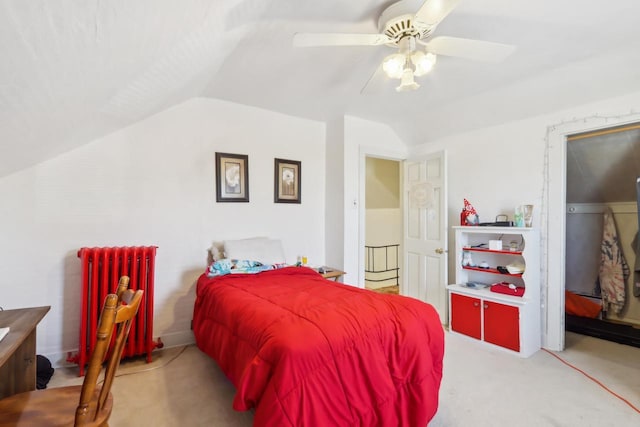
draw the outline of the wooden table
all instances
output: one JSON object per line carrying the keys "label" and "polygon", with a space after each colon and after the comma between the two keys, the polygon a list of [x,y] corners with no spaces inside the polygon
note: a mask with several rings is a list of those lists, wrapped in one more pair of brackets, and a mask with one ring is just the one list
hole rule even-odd
{"label": "wooden table", "polygon": [[[344,273],[346,272],[330,267],[325,267],[320,267],[324,269],[324,273],[319,273],[326,279],[332,279],[335,281],[340,281],[342,276],[347,273]],[[317,272],[320,269],[316,269]]]}
{"label": "wooden table", "polygon": [[50,306],[37,307],[0,311],[0,327],[10,327],[10,331],[0,342],[0,399],[15,394],[36,389],[36,327],[49,310]]}

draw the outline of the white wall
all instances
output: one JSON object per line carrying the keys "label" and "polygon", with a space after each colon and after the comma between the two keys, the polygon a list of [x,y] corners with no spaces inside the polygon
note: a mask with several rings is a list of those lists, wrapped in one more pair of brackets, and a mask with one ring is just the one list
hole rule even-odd
{"label": "white wall", "polygon": [[534,227],[540,224],[544,177],[545,155],[547,132],[553,128],[568,122],[585,122],[585,128],[590,128],[586,121],[591,116],[624,115],[640,110],[640,92],[623,97],[614,98],[561,111],[465,133],[458,134],[434,141],[429,141],[411,150],[412,154],[427,153],[443,149],[447,150],[449,169],[448,173],[449,191],[449,224],[459,224],[459,212],[463,205],[463,199],[467,198],[477,209],[482,222],[491,221],[499,214],[508,214],[511,219],[515,205],[523,204],[534,204]]}
{"label": "white wall", "polygon": [[[81,246],[126,245],[159,245],[156,278],[155,336],[161,336],[168,345],[192,339],[189,327],[194,298],[194,283],[206,265],[206,250],[213,240],[264,235],[281,238],[289,261],[304,252],[312,264],[343,259],[347,282],[364,286],[360,263],[364,244],[362,204],[365,155],[402,160],[409,150],[388,126],[349,116],[335,122],[327,138],[324,124],[230,103],[205,99],[194,99],[64,155],[0,179],[0,305],[6,309],[50,304],[52,308],[38,329],[38,351],[59,365],[67,351],[77,349],[80,267],[76,252]],[[478,210],[482,221],[490,221],[501,212],[511,215],[516,204],[534,203],[534,226],[541,226],[547,134],[548,130],[565,122],[578,122],[594,115],[622,116],[640,108],[640,92],[630,95],[432,141],[411,151],[416,154],[446,149],[448,157],[449,223],[455,224],[465,196]],[[250,203],[215,203],[214,153],[218,151],[249,155]],[[302,161],[302,205],[273,204],[273,157]]]}
{"label": "white wall", "polygon": [[[550,205],[548,198],[543,195],[545,182],[550,182],[552,198],[563,181],[554,175],[559,167],[553,156],[559,156],[553,151],[562,152],[562,148],[549,148],[551,158],[547,156],[547,141],[556,128],[569,128],[577,133],[579,129],[588,130],[594,127],[593,118],[597,119],[598,126],[604,126],[607,122],[620,123],[640,109],[640,91],[625,96],[608,99],[544,115],[455,135],[435,141],[428,141],[412,150],[411,154],[423,154],[445,149],[448,156],[448,207],[450,224],[459,224],[459,213],[465,197],[476,207],[481,221],[493,221],[497,214],[507,214],[512,218],[514,206],[527,203],[534,205],[534,228],[545,224],[541,218]],[[552,245],[547,253],[543,253],[542,289],[543,303],[552,295],[560,295],[559,287],[564,285],[554,276],[547,283],[545,266],[553,261],[564,262],[563,255],[558,245]],[[550,311],[561,311],[563,302],[551,297],[545,310],[548,317]],[[557,212],[551,212],[551,216],[564,217],[564,210],[553,207]],[[546,180],[545,164],[550,164],[551,181]],[[453,277],[453,257],[450,257],[449,277]],[[453,247],[453,233],[449,232],[449,246]],[[550,236],[542,234],[543,245]],[[561,321],[555,316],[553,323]],[[544,325],[552,329],[556,325]]]}
{"label": "white wall", "polygon": [[[195,296],[194,283],[206,267],[208,249],[213,241],[262,235],[282,239],[287,260],[294,263],[298,254],[307,254],[311,263],[325,263],[325,124],[226,102],[206,99],[193,99],[56,158],[0,179],[0,305],[7,309],[51,304],[51,309],[38,328],[37,352],[48,356],[56,366],[63,363],[67,351],[75,351],[78,346],[80,287],[78,248],[87,246],[157,245],[154,339],[159,335],[168,346],[192,341],[190,324]],[[214,155],[216,151],[248,155],[250,203],[215,203]],[[273,203],[274,157],[302,161],[301,205]]]}
{"label": "white wall", "polygon": [[326,265],[340,269],[344,271],[344,218],[345,204],[344,191],[345,187],[344,180],[344,121],[342,117],[331,120],[327,123],[326,136],[326,194],[325,198],[326,238]]}

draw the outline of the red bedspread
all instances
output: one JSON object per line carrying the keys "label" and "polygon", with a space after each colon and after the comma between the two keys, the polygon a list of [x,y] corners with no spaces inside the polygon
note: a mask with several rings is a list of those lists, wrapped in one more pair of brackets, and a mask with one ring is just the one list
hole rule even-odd
{"label": "red bedspread", "polygon": [[254,426],[425,426],[437,410],[444,346],[443,328],[433,306],[411,298],[377,293],[323,279],[319,274],[309,268],[289,267],[255,274],[241,274],[210,278],[204,275],[198,280],[193,327],[198,347],[212,357],[235,386],[237,391],[233,405],[237,411],[255,407]]}

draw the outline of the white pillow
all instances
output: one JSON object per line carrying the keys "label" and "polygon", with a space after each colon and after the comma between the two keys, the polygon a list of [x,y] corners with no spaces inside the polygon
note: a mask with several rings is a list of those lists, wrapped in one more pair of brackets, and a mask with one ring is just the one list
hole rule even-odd
{"label": "white pillow", "polygon": [[250,243],[253,241],[262,240],[266,240],[268,237],[253,237],[255,238],[250,238],[238,240],[218,241],[214,241],[210,247],[209,251],[214,261],[222,259],[227,258],[225,248],[225,242],[229,242],[229,245],[232,246],[237,242]]}
{"label": "white pillow", "polygon": [[277,239],[259,238],[250,238],[252,239],[230,240],[224,240],[224,250],[226,258],[241,260],[250,260],[257,261],[263,264],[278,264],[286,262],[282,246],[281,241]]}

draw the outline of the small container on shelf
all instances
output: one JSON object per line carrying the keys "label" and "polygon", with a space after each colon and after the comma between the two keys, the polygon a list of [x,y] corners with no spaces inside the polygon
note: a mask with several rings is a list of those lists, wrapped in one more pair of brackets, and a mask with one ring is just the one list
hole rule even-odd
{"label": "small container on shelf", "polygon": [[502,241],[500,240],[489,240],[489,249],[498,251],[502,250]]}

